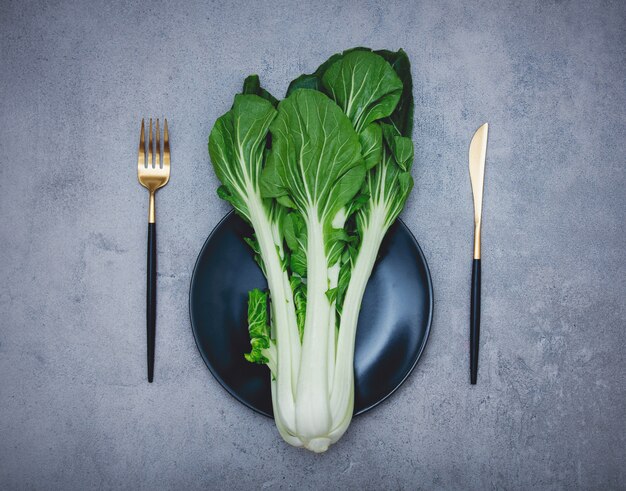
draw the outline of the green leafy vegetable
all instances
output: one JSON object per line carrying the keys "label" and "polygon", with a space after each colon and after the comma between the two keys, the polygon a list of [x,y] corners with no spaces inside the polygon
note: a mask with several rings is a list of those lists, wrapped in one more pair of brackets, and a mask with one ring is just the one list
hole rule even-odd
{"label": "green leafy vegetable", "polygon": [[276,424],[282,437],[290,444],[321,453],[342,436],[351,421],[354,403],[354,343],[362,298],[384,236],[402,210],[413,185],[410,172],[413,161],[413,145],[410,137],[413,113],[412,83],[407,53],[356,48],[331,57],[312,74],[300,76],[290,84],[286,98],[279,102],[261,86],[257,76],[248,76],[230,111],[217,120],[209,139],[209,150],[215,171],[223,185],[217,190],[254,229],[254,235],[247,240],[268,281],[269,293],[256,289],[249,292],[248,325],[252,351],[244,356],[251,362],[267,364],[272,374],[272,399]]}
{"label": "green leafy vegetable", "polygon": [[254,363],[267,364],[274,373],[276,370],[276,348],[274,343],[270,338],[270,327],[268,323],[267,308],[268,310],[268,294],[258,289],[254,289],[249,292],[248,309],[249,334],[250,334],[252,349],[250,353],[244,355],[247,360]]}

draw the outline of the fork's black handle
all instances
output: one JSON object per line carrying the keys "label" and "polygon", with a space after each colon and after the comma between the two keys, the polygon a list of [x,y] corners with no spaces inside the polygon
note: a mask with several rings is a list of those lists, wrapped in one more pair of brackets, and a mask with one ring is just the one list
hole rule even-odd
{"label": "fork's black handle", "polygon": [[480,259],[473,259],[472,275],[471,296],[470,329],[470,378],[471,384],[476,384],[477,379],[479,347],[480,327],[481,284],[481,264]]}
{"label": "fork's black handle", "polygon": [[156,247],[156,228],[155,223],[148,223],[147,263],[147,356],[148,381],[152,384],[154,372],[156,321],[156,297],[157,277],[156,256],[157,258]]}

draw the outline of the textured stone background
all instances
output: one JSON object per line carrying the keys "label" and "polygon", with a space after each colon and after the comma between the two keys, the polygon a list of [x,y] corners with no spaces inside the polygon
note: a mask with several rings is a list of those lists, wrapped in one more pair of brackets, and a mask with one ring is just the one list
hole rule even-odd
{"label": "textured stone background", "polygon": [[[3,2],[0,8],[0,488],[250,489],[254,488],[451,489],[606,489],[624,487],[626,388],[625,378],[626,270],[624,219],[626,208],[626,5],[623,1],[425,2],[242,2]],[[283,444],[271,422],[237,403],[211,377],[195,347],[188,320],[188,288],[193,262],[206,236],[229,207],[218,199],[205,145],[213,120],[227,109],[244,76],[257,71],[271,92],[282,94],[288,80],[315,67],[333,53],[356,45],[407,50],[413,63],[416,103],[416,190],[402,215],[420,242],[431,267],[436,301],[431,339],[419,366],[400,391],[376,410],[355,420],[346,436],[325,455],[313,455]],[[170,122],[173,162],[172,180],[158,198],[160,277],[156,382],[145,382],[144,343],[145,252],[147,193],[136,183],[136,149],[140,117],[167,115]],[[466,153],[472,132],[484,121],[491,123],[484,208],[483,331],[479,386],[468,385],[468,326],[472,217]]]}

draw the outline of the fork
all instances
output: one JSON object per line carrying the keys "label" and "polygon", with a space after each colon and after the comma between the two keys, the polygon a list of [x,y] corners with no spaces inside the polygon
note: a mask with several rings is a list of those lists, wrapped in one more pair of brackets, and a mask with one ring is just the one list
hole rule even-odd
{"label": "fork", "polygon": [[[148,157],[146,163],[144,121],[142,118],[140,137],[138,163],[138,179],[141,185],[149,190],[148,238],[147,251],[147,311],[146,315],[147,325],[147,361],[148,381],[152,384],[154,372],[155,342],[156,328],[156,295],[157,279],[156,254],[155,192],[168,183],[170,175],[170,152],[167,119],[164,120],[163,146],[161,150],[160,137],[159,119],[156,120],[156,133],[153,162],[153,142],[152,119],[150,119],[149,126]],[[163,152],[162,167],[161,164],[161,151]]]}

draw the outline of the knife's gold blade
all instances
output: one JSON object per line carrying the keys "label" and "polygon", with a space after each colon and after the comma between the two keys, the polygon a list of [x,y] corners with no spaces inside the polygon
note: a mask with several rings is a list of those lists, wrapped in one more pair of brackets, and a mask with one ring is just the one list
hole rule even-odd
{"label": "knife's gold blade", "polygon": [[472,189],[474,202],[475,218],[476,222],[480,221],[482,206],[482,201],[486,152],[488,131],[488,123],[484,123],[475,133],[470,144],[469,155],[469,169]]}
{"label": "knife's gold blade", "polygon": [[474,253],[474,258],[480,259],[480,230],[481,222],[484,176],[488,130],[488,125],[486,122],[476,131],[471,141],[469,151],[469,168],[474,204],[474,218],[475,230]]}

